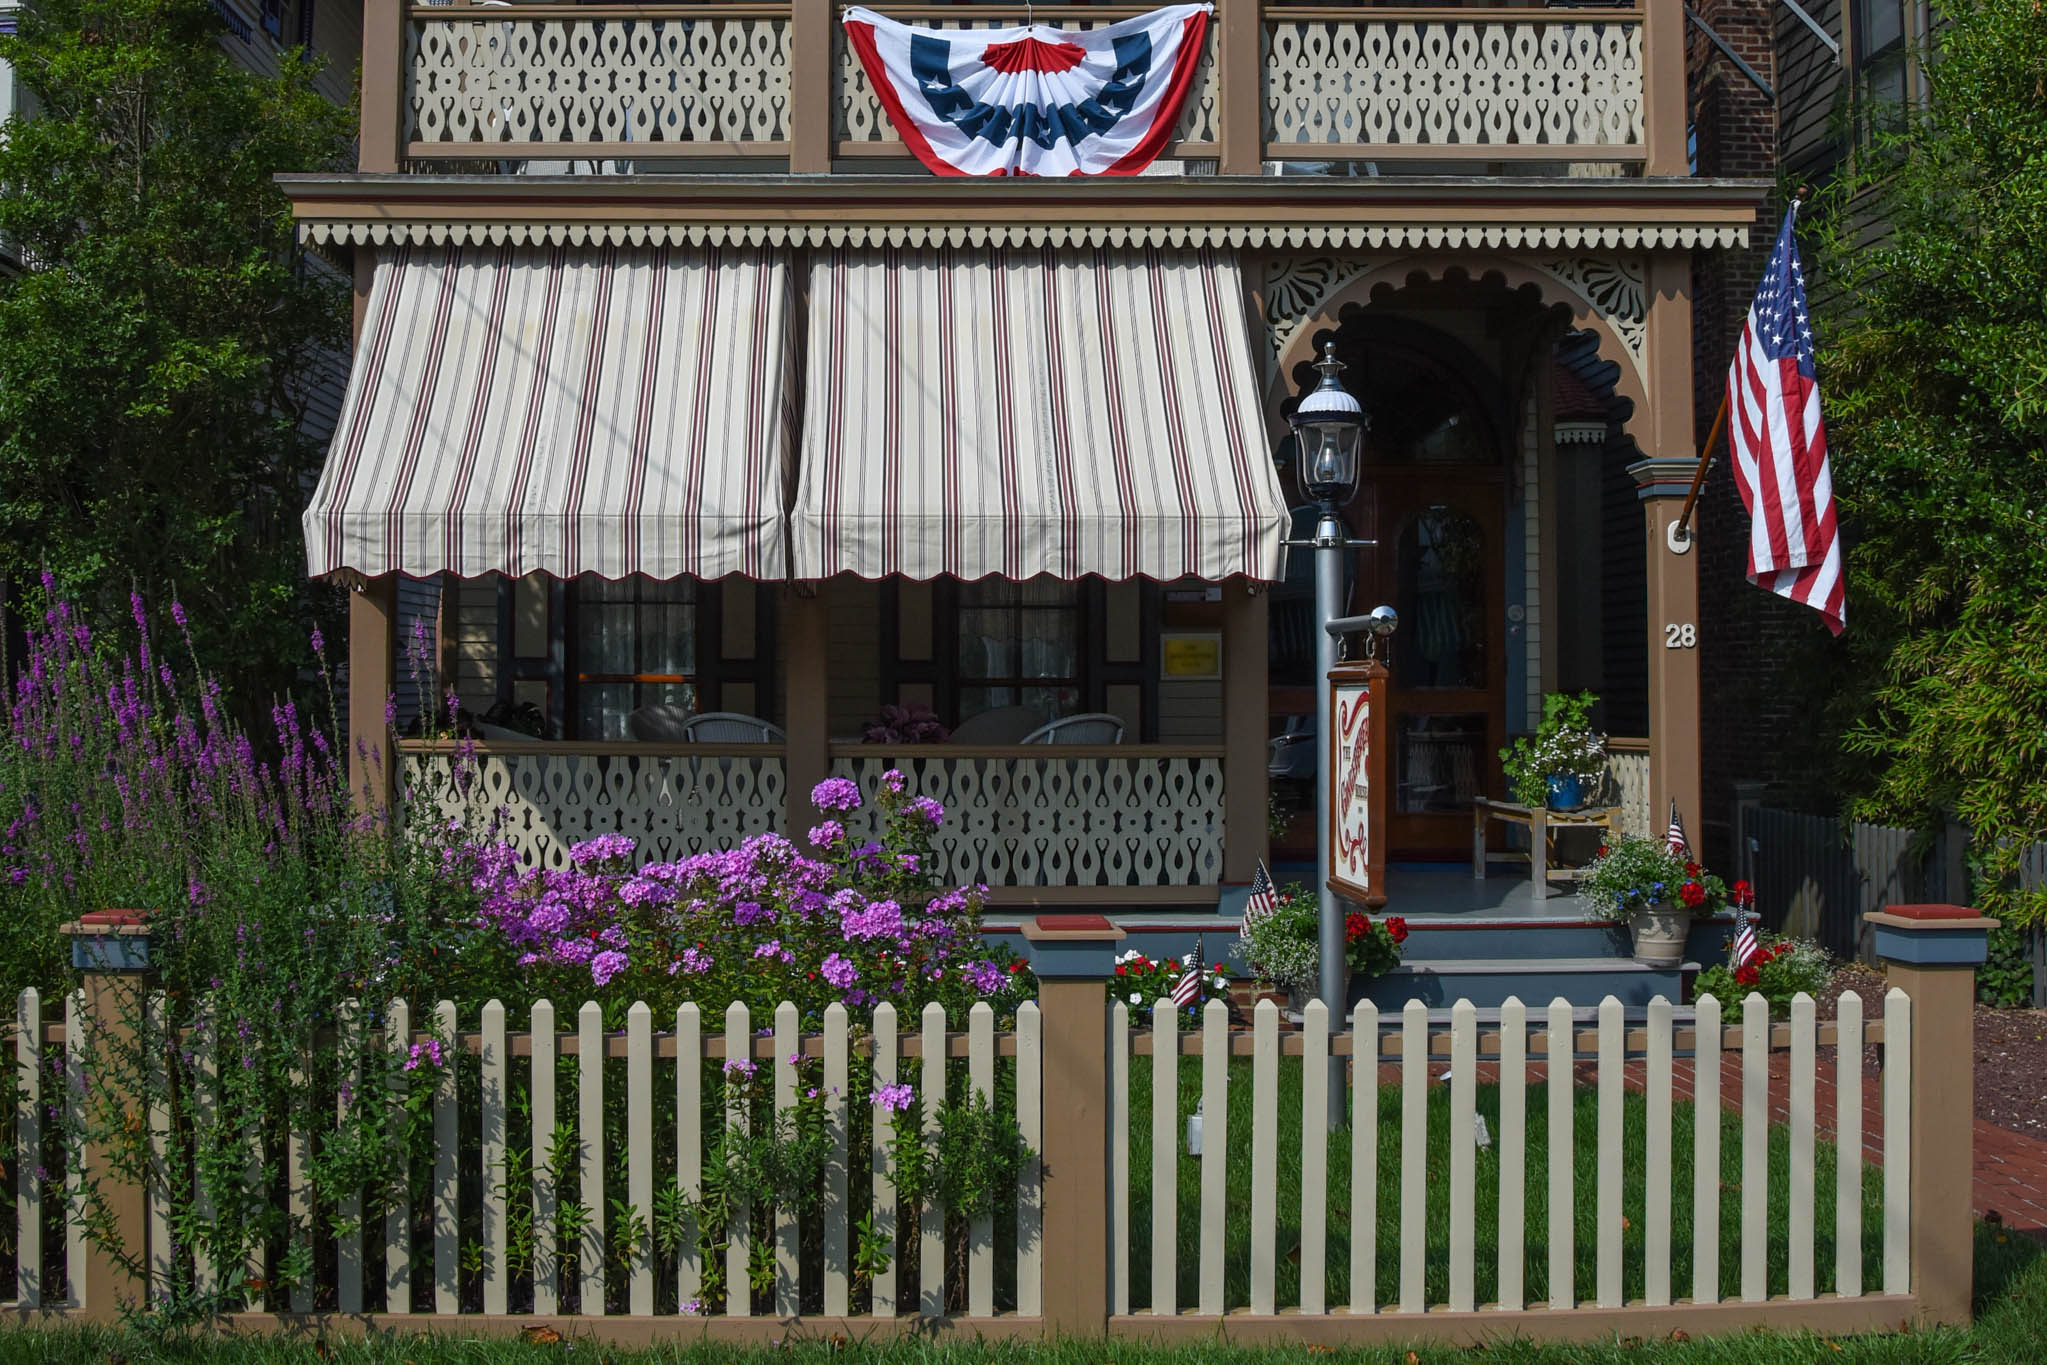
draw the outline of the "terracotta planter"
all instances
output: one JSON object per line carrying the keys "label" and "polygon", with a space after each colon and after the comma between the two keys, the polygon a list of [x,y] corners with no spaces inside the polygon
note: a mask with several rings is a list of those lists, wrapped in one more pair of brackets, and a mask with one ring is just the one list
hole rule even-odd
{"label": "terracotta planter", "polygon": [[1689,910],[1679,903],[1661,902],[1634,913],[1629,922],[1633,937],[1635,961],[1651,967],[1677,967],[1683,962],[1691,916]]}

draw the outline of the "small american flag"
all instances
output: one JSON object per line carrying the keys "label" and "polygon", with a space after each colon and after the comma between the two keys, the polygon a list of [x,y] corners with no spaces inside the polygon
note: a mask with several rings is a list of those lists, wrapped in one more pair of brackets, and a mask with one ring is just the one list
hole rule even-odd
{"label": "small american flag", "polygon": [[1761,950],[1754,926],[1750,908],[1753,897],[1752,891],[1736,899],[1737,928],[1732,953],[1732,966],[1738,968],[1745,964]]}
{"label": "small american flag", "polygon": [[1820,611],[1833,635],[1845,627],[1844,578],[1816,373],[1813,338],[1794,232],[1798,204],[1789,209],[1749,312],[1728,377],[1729,438],[1734,478],[1752,524],[1747,575],[1751,582]]}
{"label": "small american flag", "polygon": [[1674,797],[1671,802],[1667,839],[1670,852],[1681,858],[1689,858],[1689,844]]}
{"label": "small american flag", "polygon": [[1240,924],[1240,937],[1244,937],[1254,922],[1273,911],[1276,903],[1276,891],[1263,859],[1259,860]]}
{"label": "small american flag", "polygon": [[1173,989],[1171,998],[1175,1008],[1185,1008],[1193,1003],[1199,997],[1204,970],[1203,939],[1198,936],[1194,953],[1187,961],[1185,969]]}

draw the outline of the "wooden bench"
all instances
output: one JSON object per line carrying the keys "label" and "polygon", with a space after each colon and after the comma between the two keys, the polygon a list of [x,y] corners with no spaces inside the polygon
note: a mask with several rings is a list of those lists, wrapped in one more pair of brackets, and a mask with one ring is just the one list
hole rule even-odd
{"label": "wooden bench", "polygon": [[1520,826],[1529,831],[1530,852],[1508,851],[1499,856],[1511,859],[1526,858],[1530,865],[1532,899],[1540,902],[1550,897],[1550,880],[1576,881],[1587,875],[1588,868],[1552,867],[1553,833],[1558,827],[1598,827],[1609,841],[1621,833],[1621,809],[1618,805],[1592,806],[1566,812],[1479,797],[1473,801],[1473,878],[1483,880],[1486,874],[1488,826],[1493,820]]}

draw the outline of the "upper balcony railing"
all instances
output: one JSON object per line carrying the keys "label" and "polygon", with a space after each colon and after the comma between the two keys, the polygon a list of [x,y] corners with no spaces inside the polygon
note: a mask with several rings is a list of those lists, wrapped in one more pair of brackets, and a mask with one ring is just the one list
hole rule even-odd
{"label": "upper balcony railing", "polygon": [[[598,5],[514,3],[410,5],[401,0],[368,0],[365,27],[362,169],[476,170],[479,163],[541,163],[776,173],[881,170],[910,158],[846,42],[834,0]],[[1278,163],[1347,162],[1473,174],[1510,162],[1605,164],[1623,173],[1684,174],[1685,105],[1681,0],[1640,0],[1639,7],[1412,9],[1221,0],[1167,156],[1191,173],[1260,174]],[[1025,22],[1021,4],[882,6],[892,17],[943,28],[998,28]],[[1084,30],[1144,11],[1145,5],[1036,6],[1035,21]]]}

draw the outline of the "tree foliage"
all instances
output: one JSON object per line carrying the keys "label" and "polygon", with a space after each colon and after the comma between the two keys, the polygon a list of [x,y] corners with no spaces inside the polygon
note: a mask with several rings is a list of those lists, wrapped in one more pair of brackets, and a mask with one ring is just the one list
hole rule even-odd
{"label": "tree foliage", "polygon": [[[1925,108],[1905,111],[1858,168],[1820,203],[1822,376],[1835,481],[1847,525],[1851,629],[1832,660],[1832,711],[1845,744],[1854,812],[1861,817],[1933,824],[1940,807],[1956,809],[1975,834],[1981,903],[2023,920],[2047,917],[2047,890],[2020,895],[2013,879],[2023,849],[2047,836],[2047,16],[2041,0],[1961,0],[1945,6],[1938,52],[1921,61],[1931,92]],[[1889,232],[1872,248],[1857,239],[1872,214]]]}
{"label": "tree foliage", "polygon": [[0,573],[20,586],[47,569],[69,589],[114,607],[134,588],[182,597],[198,641],[255,698],[303,648],[307,591],[298,518],[318,454],[299,433],[308,373],[324,349],[346,346],[347,288],[335,273],[308,269],[275,173],[337,168],[348,154],[350,117],[312,87],[317,66],[292,55],[274,78],[242,70],[222,50],[220,22],[206,0],[33,0],[0,48],[34,110],[0,131],[0,233],[10,240],[26,269],[0,281]]}

